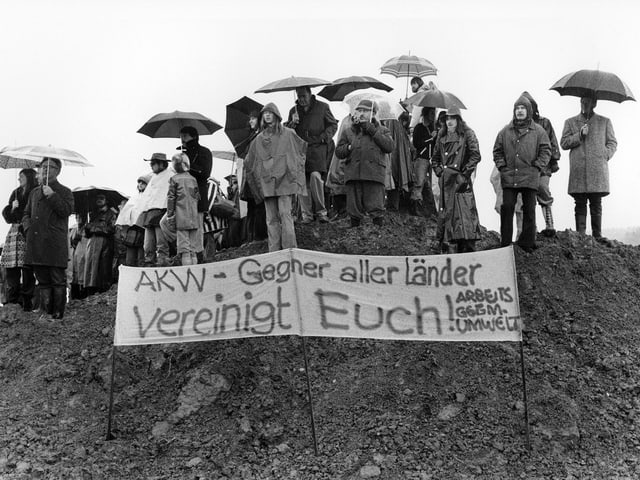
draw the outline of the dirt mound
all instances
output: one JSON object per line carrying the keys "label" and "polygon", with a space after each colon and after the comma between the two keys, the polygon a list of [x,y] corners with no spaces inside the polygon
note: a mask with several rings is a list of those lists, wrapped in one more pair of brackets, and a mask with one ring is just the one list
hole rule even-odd
{"label": "dirt mound", "polygon": [[[307,338],[320,456],[314,456],[308,408],[301,338],[283,337],[118,349],[113,441],[105,441],[116,290],[70,303],[64,323],[56,323],[7,307],[0,308],[0,478],[66,478],[347,479],[640,478],[640,407],[639,336],[640,249],[613,242],[612,247],[596,243],[589,237],[566,230],[553,239],[539,238],[540,248],[530,255],[516,249],[521,310],[525,323],[524,342],[532,452],[525,449],[519,345],[515,344],[458,344],[315,338]],[[347,228],[347,220],[296,228],[300,248],[347,254],[404,255],[435,253],[434,225],[420,218],[389,214],[383,227]],[[258,242],[219,253],[219,260],[267,252],[266,242]],[[484,231],[481,249],[498,246],[498,234]]]}

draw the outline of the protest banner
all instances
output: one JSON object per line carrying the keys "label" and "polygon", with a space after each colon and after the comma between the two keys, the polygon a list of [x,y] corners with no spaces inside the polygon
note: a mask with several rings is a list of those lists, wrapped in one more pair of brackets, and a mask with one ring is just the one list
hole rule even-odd
{"label": "protest banner", "polygon": [[393,340],[439,341],[521,341],[521,324],[513,252],[511,248],[452,255],[390,257],[359,255],[341,255],[295,249],[286,250],[221,262],[183,267],[148,268],[120,267],[114,346],[203,341],[249,337],[283,335],[370,338]]}

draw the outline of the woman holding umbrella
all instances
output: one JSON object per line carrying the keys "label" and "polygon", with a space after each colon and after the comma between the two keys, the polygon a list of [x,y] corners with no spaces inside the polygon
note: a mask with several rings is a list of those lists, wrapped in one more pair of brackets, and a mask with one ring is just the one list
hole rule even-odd
{"label": "woman holding umbrella", "polygon": [[36,171],[30,168],[24,168],[19,173],[19,186],[11,193],[8,205],[3,209],[2,214],[6,222],[11,224],[0,259],[0,267],[6,268],[7,294],[7,303],[21,304],[25,311],[30,311],[32,307],[32,301],[35,285],[35,277],[31,268],[24,265],[25,239],[20,225],[30,192],[37,186]]}
{"label": "woman holding umbrella", "polygon": [[[480,238],[479,221],[473,193],[472,176],[481,158],[477,137],[461,118],[460,108],[454,107],[447,109],[446,120],[446,128],[439,131],[436,141],[435,150],[432,161],[433,169],[439,179],[440,191],[440,210],[441,214],[439,231],[443,246],[450,242],[456,242],[458,253],[475,251],[475,241]],[[456,200],[462,208],[456,209]],[[457,197],[461,193],[463,198]]]}

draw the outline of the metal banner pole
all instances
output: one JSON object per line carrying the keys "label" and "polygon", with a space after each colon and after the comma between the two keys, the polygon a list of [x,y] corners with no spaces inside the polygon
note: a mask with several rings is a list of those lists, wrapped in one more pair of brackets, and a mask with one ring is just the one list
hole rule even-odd
{"label": "metal banner pole", "polygon": [[107,441],[115,439],[112,433],[112,422],[113,404],[114,384],[116,361],[116,356],[117,350],[114,344],[112,351],[112,367],[110,383],[109,405],[108,414],[108,419],[106,439]]}
{"label": "metal banner pole", "polygon": [[307,351],[306,340],[304,336],[302,336],[303,351],[304,355],[305,368],[307,383],[307,390],[309,402],[311,423],[315,455],[318,456],[318,446],[316,433],[315,422],[313,407],[313,402],[312,398],[310,377],[309,370],[308,355]]}
{"label": "metal banner pole", "polygon": [[528,451],[531,451],[530,435],[529,426],[529,419],[528,406],[526,384],[526,379],[524,361],[523,341],[521,339],[520,344],[521,370],[522,377],[523,393],[524,406],[525,424],[526,446]]}

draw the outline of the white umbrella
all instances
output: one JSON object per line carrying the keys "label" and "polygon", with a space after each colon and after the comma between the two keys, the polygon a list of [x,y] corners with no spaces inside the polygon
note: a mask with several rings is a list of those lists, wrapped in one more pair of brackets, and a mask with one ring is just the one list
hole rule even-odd
{"label": "white umbrella", "polygon": [[[29,167],[35,166],[41,162],[43,158],[55,158],[60,160],[64,166],[70,166],[89,167],[93,166],[85,157],[74,151],[66,149],[49,146],[23,146],[21,147],[6,147],[0,151],[0,165],[6,162],[6,164],[17,164],[21,162],[27,162]],[[2,167],[5,168],[19,168],[17,167]]]}

